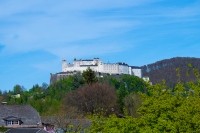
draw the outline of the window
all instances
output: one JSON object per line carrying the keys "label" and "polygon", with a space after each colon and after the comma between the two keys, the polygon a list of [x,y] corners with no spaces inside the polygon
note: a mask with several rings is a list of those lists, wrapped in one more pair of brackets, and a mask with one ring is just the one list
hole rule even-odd
{"label": "window", "polygon": [[11,120],[7,121],[7,125],[12,125],[12,122],[14,121],[9,121]]}
{"label": "window", "polygon": [[19,121],[15,121],[9,120],[7,121],[7,125],[19,125]]}
{"label": "window", "polygon": [[14,126],[15,125],[19,125],[19,121],[13,121]]}

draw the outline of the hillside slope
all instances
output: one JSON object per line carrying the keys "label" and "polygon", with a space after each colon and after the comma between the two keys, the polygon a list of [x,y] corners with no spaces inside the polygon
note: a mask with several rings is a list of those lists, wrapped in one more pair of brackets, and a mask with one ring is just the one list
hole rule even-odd
{"label": "hillside slope", "polygon": [[179,77],[177,75],[177,68],[181,69],[180,70],[180,80],[183,82],[191,81],[192,80],[196,80],[196,78],[193,71],[188,65],[189,64],[191,64],[195,69],[200,70],[200,58],[182,57],[174,57],[176,58],[167,59],[155,62],[155,63],[150,64],[142,66],[142,70],[143,76],[147,76],[149,77],[151,82],[154,84],[158,83],[162,81],[162,79],[165,79],[169,87],[173,87],[177,82],[179,79]]}

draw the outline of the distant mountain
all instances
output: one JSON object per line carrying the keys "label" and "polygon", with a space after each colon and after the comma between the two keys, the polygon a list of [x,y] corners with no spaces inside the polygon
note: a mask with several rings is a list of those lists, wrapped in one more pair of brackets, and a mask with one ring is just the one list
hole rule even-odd
{"label": "distant mountain", "polygon": [[143,76],[147,76],[149,77],[151,82],[154,84],[158,83],[162,81],[162,79],[165,79],[169,87],[173,87],[177,82],[179,78],[178,79],[177,73],[178,75],[177,68],[181,69],[180,70],[180,80],[183,82],[191,81],[192,80],[196,80],[196,78],[192,69],[192,68],[189,67],[188,64],[191,64],[194,69],[200,70],[200,58],[181,57],[174,57],[176,58],[167,59],[155,62],[155,63],[150,64],[142,66],[142,70]]}

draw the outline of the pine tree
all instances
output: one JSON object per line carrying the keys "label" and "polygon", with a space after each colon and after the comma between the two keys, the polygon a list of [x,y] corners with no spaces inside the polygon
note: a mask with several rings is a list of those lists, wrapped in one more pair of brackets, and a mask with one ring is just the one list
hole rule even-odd
{"label": "pine tree", "polygon": [[82,75],[84,79],[85,83],[88,83],[86,84],[90,85],[97,82],[98,80],[96,76],[94,71],[91,71],[93,70],[88,67],[89,68],[85,70],[87,71],[83,71]]}

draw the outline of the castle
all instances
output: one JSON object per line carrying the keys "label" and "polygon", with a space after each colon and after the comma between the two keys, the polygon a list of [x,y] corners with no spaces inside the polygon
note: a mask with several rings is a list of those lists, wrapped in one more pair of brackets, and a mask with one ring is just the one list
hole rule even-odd
{"label": "castle", "polygon": [[81,60],[83,59],[77,60],[75,58],[72,64],[69,63],[65,60],[62,61],[62,72],[55,74],[51,74],[51,78],[50,83],[56,82],[55,81],[60,79],[65,78],[69,75],[72,75],[76,73],[77,72],[81,72],[81,73],[87,69],[88,67],[97,73],[103,74],[118,75],[123,74],[127,74],[140,77],[141,79],[142,75],[142,72],[140,67],[132,66],[127,65],[127,64],[122,62],[114,63],[105,63],[101,60],[99,58],[95,58],[92,60]]}

